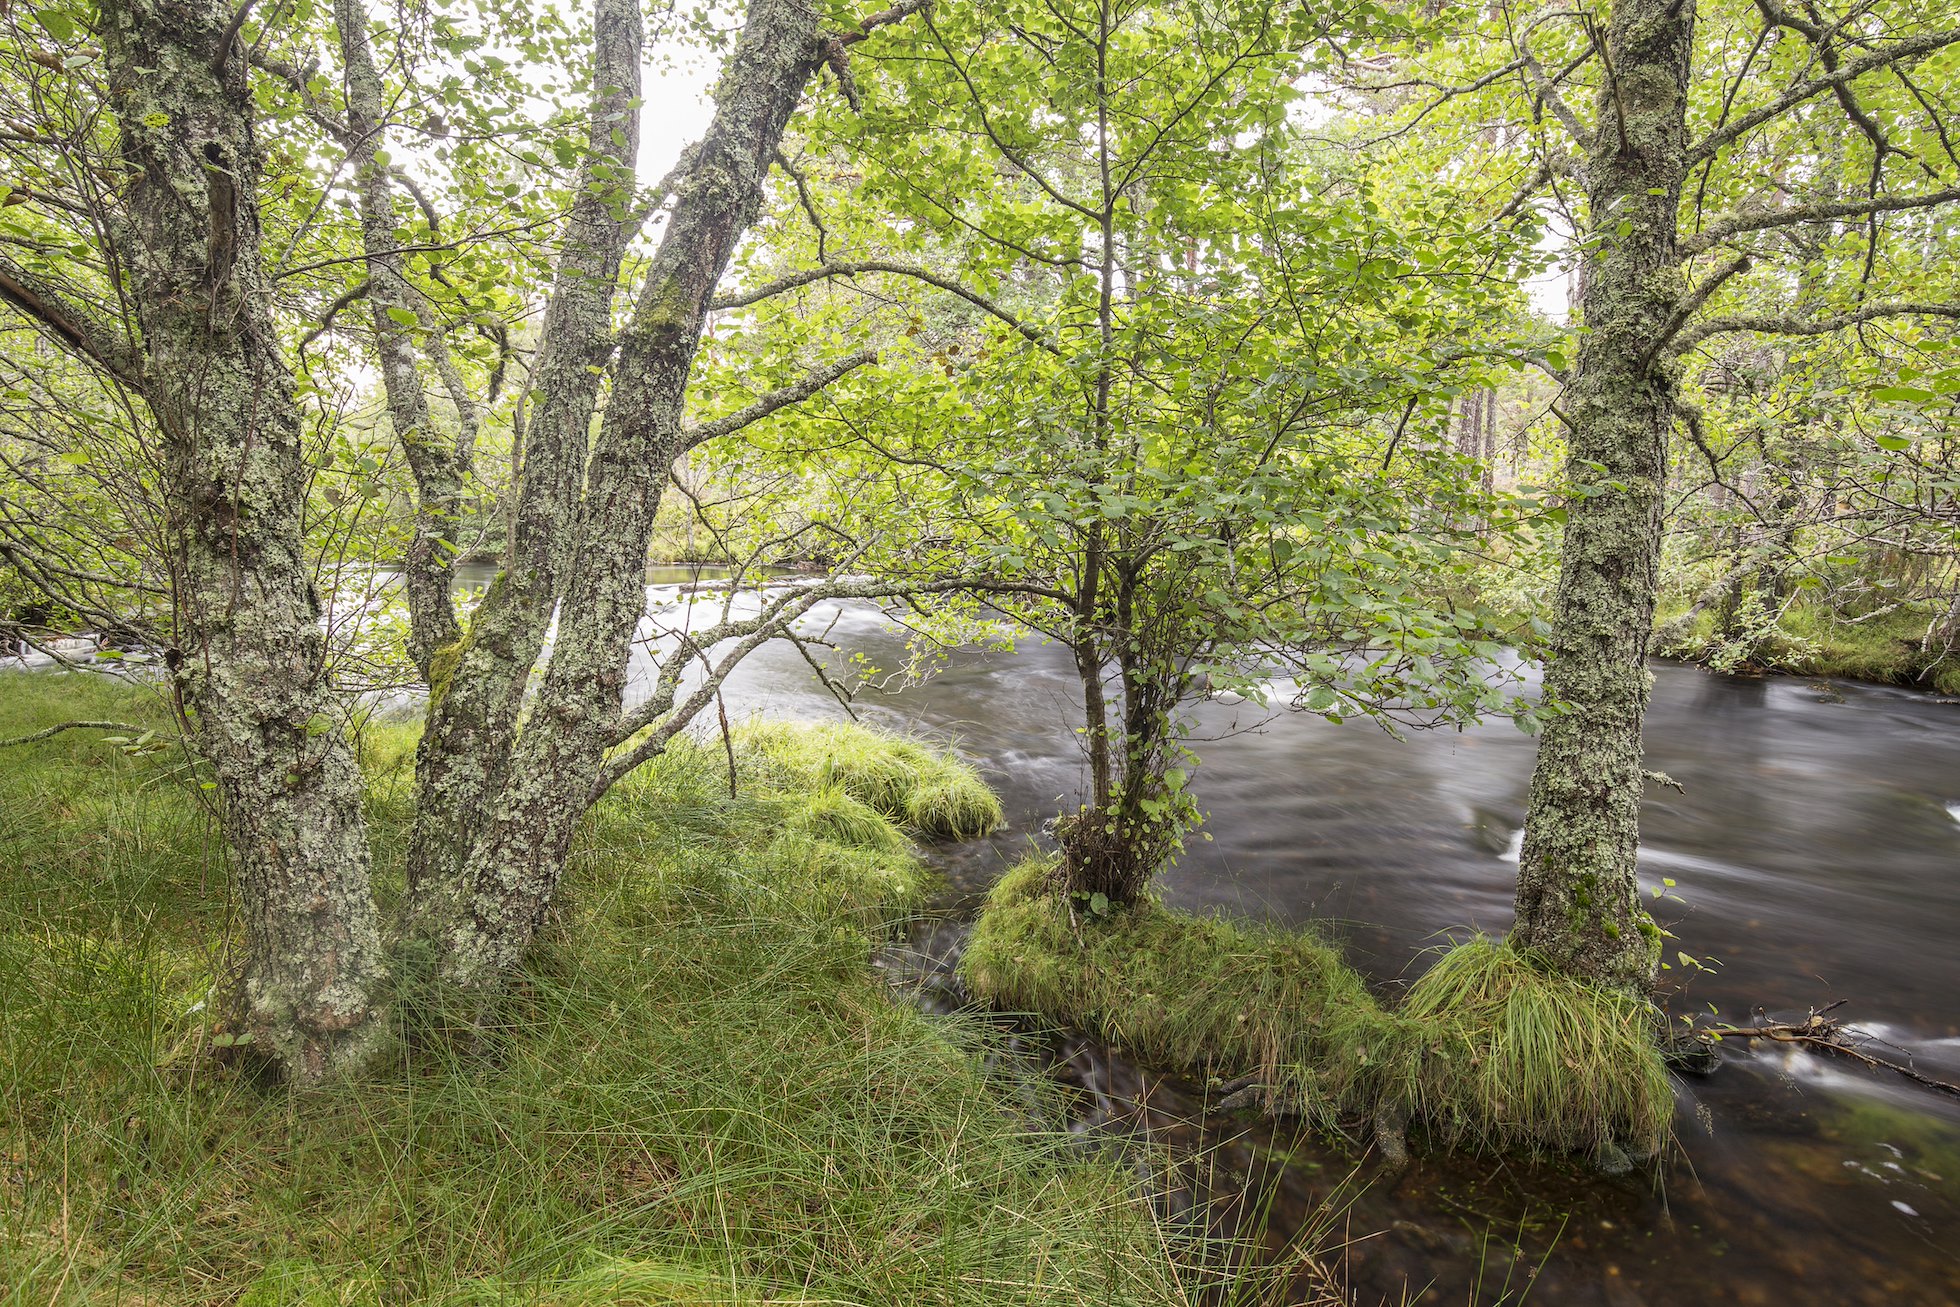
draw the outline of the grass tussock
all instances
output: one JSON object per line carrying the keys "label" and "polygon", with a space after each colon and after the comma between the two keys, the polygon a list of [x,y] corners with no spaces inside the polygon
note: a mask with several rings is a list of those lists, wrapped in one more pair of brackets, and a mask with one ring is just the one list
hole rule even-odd
{"label": "grass tussock", "polygon": [[970,937],[961,965],[969,988],[999,1006],[1068,1019],[1146,1061],[1172,1066],[1208,1067],[1227,1080],[1251,1076],[1270,1088],[1271,1100],[1329,1123],[1371,1098],[1395,1064],[1396,1021],[1382,1010],[1336,949],[1312,935],[1174,912],[1149,899],[1097,919],[1079,909],[1074,923],[1048,884],[1052,863],[1032,858],[1018,865],[995,887]]}
{"label": "grass tussock", "polygon": [[1657,1152],[1667,1133],[1674,1100],[1648,1012],[1630,1000],[1541,973],[1503,945],[1479,939],[1445,952],[1398,1008],[1380,1003],[1334,947],[1310,934],[1175,912],[1149,900],[1099,918],[1078,910],[1074,920],[1050,885],[1051,863],[1036,858],[1017,867],[995,888],[974,930],[961,966],[970,988],[992,1003],[1081,1026],[1158,1065],[1202,1069],[1226,1081],[1248,1077],[1270,1087],[1269,1101],[1332,1125],[1344,1120],[1406,1120],[1443,1145],[1544,1154],[1604,1152],[1609,1144],[1640,1156]]}
{"label": "grass tussock", "polygon": [[1446,1138],[1597,1154],[1613,1146],[1650,1154],[1666,1136],[1674,1107],[1672,1086],[1656,1041],[1655,1014],[1647,1003],[1544,972],[1502,942],[1478,938],[1445,951],[1411,989],[1400,1011],[1425,1030],[1425,1049],[1413,1081],[1415,1114]]}
{"label": "grass tussock", "polygon": [[822,791],[835,789],[927,838],[964,839],[988,834],[1004,821],[1000,802],[971,766],[952,755],[900,737],[849,724],[800,727],[766,723],[749,725],[737,734],[738,747],[781,787]]}
{"label": "grass tussock", "polygon": [[[482,1049],[402,1047],[363,1083],[293,1094],[205,1056],[206,998],[232,928],[224,866],[185,764],[164,753],[134,759],[73,732],[0,757],[0,1304],[501,1304],[1162,1304],[1193,1301],[1192,1270],[1180,1271],[1128,1172],[1064,1139],[1032,1132],[1008,1108],[1032,1090],[989,1067],[985,1029],[895,1004],[867,967],[873,932],[918,893],[923,876],[904,841],[811,817],[808,795],[748,782],[731,798],[719,750],[684,746],[616,789],[583,829],[556,916]],[[129,691],[67,676],[0,684],[0,737],[77,716],[128,717],[145,709]],[[383,895],[395,893],[411,733],[375,728],[363,742]]]}

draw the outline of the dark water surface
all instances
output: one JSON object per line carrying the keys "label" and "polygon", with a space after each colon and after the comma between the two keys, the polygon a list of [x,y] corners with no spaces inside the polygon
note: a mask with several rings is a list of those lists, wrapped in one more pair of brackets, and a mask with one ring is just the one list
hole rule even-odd
{"label": "dark water surface", "polygon": [[[1368,1186],[1347,1211],[1347,1277],[1362,1301],[1397,1300],[1492,1303],[1529,1285],[1529,1303],[1960,1303],[1960,1103],[1812,1053],[1730,1042],[1718,1075],[1680,1083],[1679,1150],[1664,1174],[1615,1180],[1516,1163],[1435,1158]],[[1941,1079],[1960,1079],[1960,707],[1910,692],[1838,682],[1741,679],[1659,662],[1647,733],[1649,765],[1677,779],[1685,793],[1655,787],[1643,814],[1643,881],[1677,883],[1656,913],[1680,938],[1669,946],[1711,962],[1671,1001],[1678,1012],[1709,1006],[1741,1025],[1758,1006],[1783,1015],[1847,998],[1839,1013]],[[1209,702],[1199,710],[1201,766],[1193,780],[1209,833],[1162,879],[1168,900],[1188,908],[1335,922],[1353,961],[1388,987],[1421,970],[1420,952],[1465,927],[1505,931],[1534,741],[1505,724],[1393,740],[1376,728]],[[1078,803],[1084,780],[1070,663],[1059,649],[1030,642],[1014,653],[955,652],[932,681],[860,702],[868,720],[952,739],[985,769],[1009,808],[1010,830],[949,853],[954,888],[971,901],[1058,811]],[[1147,1074],[1077,1040],[1064,1056],[1091,1117],[1122,1117],[1215,1143],[1244,1130],[1194,1131],[1196,1087]],[[1354,1168],[1356,1156],[1261,1127],[1224,1155],[1228,1165],[1297,1148],[1274,1202],[1279,1224],[1301,1221]],[[730,694],[730,710],[800,718],[838,715],[797,654],[780,647],[755,656]],[[888,668],[903,665],[903,640],[867,610],[836,613],[835,642]]]}

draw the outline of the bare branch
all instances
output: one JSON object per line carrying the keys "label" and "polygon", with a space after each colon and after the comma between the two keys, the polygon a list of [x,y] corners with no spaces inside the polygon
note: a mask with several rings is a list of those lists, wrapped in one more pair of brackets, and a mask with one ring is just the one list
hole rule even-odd
{"label": "bare branch", "polygon": [[807,399],[849,372],[877,361],[878,351],[874,348],[867,348],[816,369],[795,383],[766,393],[755,402],[732,414],[715,421],[687,427],[683,432],[683,448],[692,448],[706,441],[734,433],[784,408]]}

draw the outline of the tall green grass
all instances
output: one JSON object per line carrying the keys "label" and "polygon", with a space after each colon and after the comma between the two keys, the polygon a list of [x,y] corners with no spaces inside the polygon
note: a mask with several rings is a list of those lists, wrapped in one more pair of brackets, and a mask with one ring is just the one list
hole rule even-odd
{"label": "tall green grass", "polygon": [[[1040,1088],[1014,1080],[979,1025],[929,1017],[891,1000],[867,964],[875,937],[925,885],[925,873],[897,833],[868,837],[861,812],[772,782],[757,757],[732,798],[720,753],[684,746],[615,790],[583,830],[555,918],[482,1048],[400,1047],[363,1082],[296,1094],[208,1056],[204,999],[233,929],[222,860],[181,759],[132,757],[74,733],[0,756],[0,1304],[592,1303],[1189,1304],[1216,1280],[1205,1250],[1161,1229],[1124,1167],[1015,1115]],[[132,692],[82,678],[0,678],[0,737],[75,717],[145,712]],[[395,892],[412,733],[376,726],[362,739],[384,893]]]}
{"label": "tall green grass", "polygon": [[929,838],[960,839],[985,835],[1001,825],[1003,814],[999,801],[968,763],[910,740],[846,723],[803,728],[761,722],[744,728],[737,736],[741,750],[765,764],[766,773],[787,789],[837,789],[887,817]]}
{"label": "tall green grass", "polygon": [[1672,1088],[1655,1037],[1652,1014],[1637,1002],[1543,972],[1504,945],[1478,938],[1444,953],[1397,1007],[1380,1003],[1331,945],[1312,934],[1175,912],[1149,900],[1097,916],[1056,896],[1046,860],[1031,858],[995,886],[960,963],[969,987],[992,1003],[1078,1025],[1159,1065],[1207,1070],[1227,1082],[1246,1079],[1264,1087],[1267,1104],[1329,1125],[1409,1122],[1442,1146],[1552,1154],[1579,1152],[1616,1163],[1622,1150],[1646,1157],[1662,1148],[1673,1113]]}

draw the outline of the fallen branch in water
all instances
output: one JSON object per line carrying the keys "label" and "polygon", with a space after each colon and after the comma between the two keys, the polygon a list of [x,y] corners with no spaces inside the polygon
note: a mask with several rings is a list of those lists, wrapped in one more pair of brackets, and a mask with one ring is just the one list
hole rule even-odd
{"label": "fallen branch in water", "polygon": [[1814,1009],[1801,1022],[1768,1022],[1755,1026],[1725,1026],[1699,1027],[1697,1033],[1718,1038],[1770,1039],[1779,1042],[1792,1043],[1848,1058],[1872,1069],[1889,1070],[1932,1090],[1960,1098],[1960,1086],[1930,1077],[1908,1065],[1875,1056],[1864,1051],[1858,1041],[1872,1038],[1827,1015],[1848,1000],[1839,1000],[1821,1009]]}

